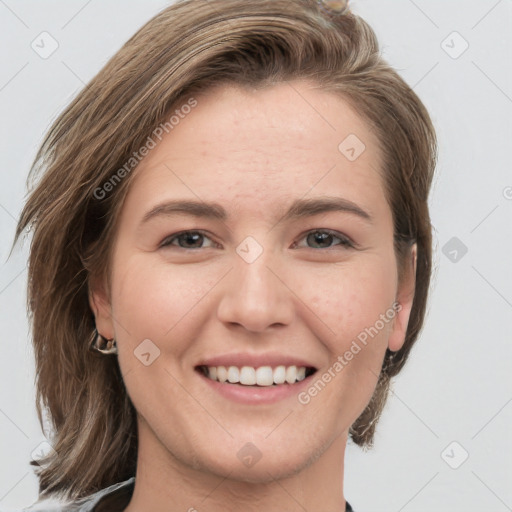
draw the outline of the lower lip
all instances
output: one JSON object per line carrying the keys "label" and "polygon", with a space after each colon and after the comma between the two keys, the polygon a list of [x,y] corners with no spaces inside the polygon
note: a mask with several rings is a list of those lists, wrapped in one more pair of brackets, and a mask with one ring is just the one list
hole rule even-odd
{"label": "lower lip", "polygon": [[215,391],[226,398],[239,403],[252,405],[261,404],[270,404],[275,403],[293,396],[297,396],[302,390],[310,384],[310,380],[316,373],[309,376],[304,379],[293,384],[287,384],[267,386],[247,386],[239,384],[220,383],[209,378],[200,372],[196,373]]}

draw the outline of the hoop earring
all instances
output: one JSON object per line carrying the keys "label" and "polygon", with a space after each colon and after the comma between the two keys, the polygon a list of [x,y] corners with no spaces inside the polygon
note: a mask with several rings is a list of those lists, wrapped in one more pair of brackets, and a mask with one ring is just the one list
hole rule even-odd
{"label": "hoop earring", "polygon": [[105,355],[118,354],[117,346],[115,338],[108,340],[104,337],[95,329],[95,333],[91,344],[89,350],[93,352],[98,352]]}

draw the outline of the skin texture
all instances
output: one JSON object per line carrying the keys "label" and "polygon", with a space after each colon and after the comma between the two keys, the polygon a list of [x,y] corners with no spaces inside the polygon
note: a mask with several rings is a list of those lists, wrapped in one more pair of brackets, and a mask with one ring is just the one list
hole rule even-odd
{"label": "skin texture", "polygon": [[[117,340],[119,363],[129,396],[138,412],[139,454],[134,494],[127,511],[209,510],[324,511],[345,510],[342,479],[348,429],[372,397],[386,348],[398,350],[403,343],[413,296],[415,260],[413,251],[409,275],[399,287],[393,241],[393,222],[380,173],[381,157],[376,137],[344,99],[301,80],[257,91],[224,85],[197,96],[198,105],[139,164],[122,210],[115,241],[110,291],[101,283],[94,283],[90,299],[100,334]],[[401,311],[306,405],[299,403],[296,393],[276,403],[252,405],[236,403],[215,392],[194,369],[202,359],[235,352],[298,356],[319,370],[313,379],[325,373],[365,328],[372,326],[397,300]],[[170,198],[220,203],[229,215],[224,221],[181,214],[158,216],[141,225],[142,216],[157,204]],[[280,220],[293,200],[342,196],[371,215],[369,221],[349,212],[334,211],[287,221]],[[355,134],[367,147],[355,161],[350,161],[337,147],[350,134]],[[144,339],[150,339],[161,354],[147,367],[133,353]],[[249,235],[264,251],[250,264],[235,251]],[[236,455],[248,441],[261,453],[261,460],[247,468]],[[206,236],[192,240],[168,237],[185,230],[203,230]],[[338,232],[324,240],[313,237],[316,229]],[[339,234],[356,244],[354,248],[342,244]],[[165,239],[172,245],[160,246]]]}

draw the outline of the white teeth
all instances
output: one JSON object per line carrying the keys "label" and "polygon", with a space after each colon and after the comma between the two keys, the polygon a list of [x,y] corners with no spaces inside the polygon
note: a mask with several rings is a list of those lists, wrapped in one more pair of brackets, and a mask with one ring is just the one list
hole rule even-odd
{"label": "white teeth", "polygon": [[269,386],[273,385],[273,372],[271,366],[265,366],[263,367],[259,367],[256,371],[256,381],[259,386]]}
{"label": "white teeth", "polygon": [[257,377],[255,369],[251,367],[243,366],[240,372],[240,383],[246,385],[253,385],[257,383]]}
{"label": "white teeth", "polygon": [[228,377],[226,368],[224,366],[221,366],[217,367],[217,380],[222,383],[226,382]]}
{"label": "white teeth", "polygon": [[286,369],[286,381],[290,384],[294,383],[296,381],[297,375],[297,370],[296,366],[291,366]]}
{"label": "white teeth", "polygon": [[264,366],[256,368],[247,366],[240,368],[233,366],[203,367],[207,376],[211,379],[223,383],[228,382],[234,384],[238,383],[243,385],[252,386],[256,385],[263,386],[281,385],[285,383],[293,384],[306,378],[306,367],[288,366],[281,365],[274,368],[270,366]]}
{"label": "white teeth", "polygon": [[239,382],[239,375],[240,373],[238,368],[234,366],[230,366],[228,369],[227,375],[228,377],[228,381],[231,383],[235,383]]}
{"label": "white teeth", "polygon": [[275,368],[273,374],[273,380],[275,384],[283,384],[286,380],[286,367],[281,365]]}

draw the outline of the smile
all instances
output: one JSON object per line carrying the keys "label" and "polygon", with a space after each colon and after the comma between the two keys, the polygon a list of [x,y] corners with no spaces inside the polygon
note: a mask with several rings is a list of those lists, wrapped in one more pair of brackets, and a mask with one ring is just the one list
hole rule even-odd
{"label": "smile", "polygon": [[235,384],[239,384],[245,386],[260,386],[264,387],[291,384],[301,381],[315,372],[315,369],[311,367],[290,365],[292,366],[279,365],[275,367],[269,366],[261,366],[257,368],[249,366],[244,366],[240,367],[234,366],[210,366],[202,365],[196,368],[204,375],[211,380],[222,383]]}

